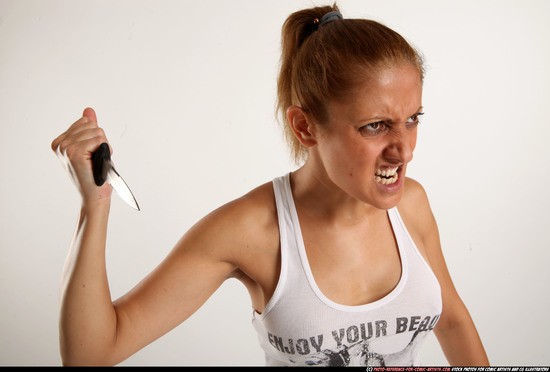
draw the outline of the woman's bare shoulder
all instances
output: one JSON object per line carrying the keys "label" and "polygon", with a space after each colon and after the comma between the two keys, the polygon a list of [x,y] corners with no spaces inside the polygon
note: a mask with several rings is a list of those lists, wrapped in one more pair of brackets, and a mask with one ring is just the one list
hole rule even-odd
{"label": "woman's bare shoulder", "polygon": [[416,180],[407,177],[405,181],[403,198],[398,205],[398,209],[407,228],[411,234],[416,236],[423,240],[426,239],[427,234],[431,232],[435,226],[435,221],[429,202],[428,196],[423,186]]}
{"label": "woman's bare shoulder", "polygon": [[278,244],[278,232],[277,214],[272,183],[268,182],[253,189],[242,196],[219,207],[208,214],[195,224],[188,233],[200,238],[204,243],[205,239],[208,243],[203,245],[212,247],[227,260],[238,265],[239,257],[250,248],[260,247],[264,249]]}
{"label": "woman's bare shoulder", "polygon": [[273,187],[272,182],[268,182],[261,185],[248,192],[242,196],[224,205],[212,212],[213,214],[217,215],[221,218],[226,219],[230,225],[239,224],[249,225],[250,222],[257,222],[252,225],[262,225],[266,223],[271,223],[276,222],[277,213],[276,211]]}
{"label": "woman's bare shoulder", "polygon": [[423,186],[417,181],[409,177],[406,177],[404,187],[404,192],[403,197],[399,205],[406,208],[416,206],[414,207],[418,207],[424,205],[428,202],[427,194]]}

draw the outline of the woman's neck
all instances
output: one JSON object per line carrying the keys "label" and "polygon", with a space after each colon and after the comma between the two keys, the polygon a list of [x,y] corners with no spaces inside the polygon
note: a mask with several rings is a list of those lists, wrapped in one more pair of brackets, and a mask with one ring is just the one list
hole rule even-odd
{"label": "woman's neck", "polygon": [[303,166],[291,174],[290,181],[294,200],[297,208],[302,212],[313,218],[322,219],[333,224],[340,224],[348,226],[363,222],[368,218],[379,215],[386,212],[354,198],[338,187],[329,177],[321,163],[315,161],[315,158],[310,157]]}

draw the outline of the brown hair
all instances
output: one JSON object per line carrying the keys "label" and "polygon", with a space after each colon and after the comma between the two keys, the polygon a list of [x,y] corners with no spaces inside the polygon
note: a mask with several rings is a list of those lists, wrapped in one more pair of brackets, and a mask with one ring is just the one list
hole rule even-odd
{"label": "brown hair", "polygon": [[339,10],[336,4],[332,6],[316,7],[295,12],[288,17],[282,28],[282,46],[281,65],[278,80],[277,110],[283,121],[285,137],[290,146],[293,158],[297,163],[304,159],[307,153],[295,136],[286,117],[286,110],[293,104],[298,105],[320,123],[325,122],[327,103],[332,100],[342,100],[356,88],[359,82],[366,81],[381,69],[406,63],[410,63],[417,68],[420,78],[423,79],[423,64],[421,56],[401,35],[380,23],[365,19],[338,19],[319,26],[319,21],[326,13]]}

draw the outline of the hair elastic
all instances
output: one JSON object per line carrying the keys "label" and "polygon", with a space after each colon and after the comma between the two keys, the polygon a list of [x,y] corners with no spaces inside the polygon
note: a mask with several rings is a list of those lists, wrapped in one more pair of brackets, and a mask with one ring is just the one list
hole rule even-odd
{"label": "hair elastic", "polygon": [[319,27],[325,24],[335,20],[343,19],[343,18],[342,14],[338,11],[331,11],[322,16],[320,20],[315,18],[314,23],[318,23]]}

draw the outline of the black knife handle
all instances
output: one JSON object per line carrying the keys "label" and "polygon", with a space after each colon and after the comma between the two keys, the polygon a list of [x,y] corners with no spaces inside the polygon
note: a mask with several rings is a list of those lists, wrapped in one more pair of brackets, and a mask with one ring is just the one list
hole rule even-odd
{"label": "black knife handle", "polygon": [[94,180],[97,186],[102,186],[105,181],[103,170],[103,159],[110,161],[111,157],[110,156],[110,149],[108,143],[102,143],[96,151],[92,155],[92,164]]}

